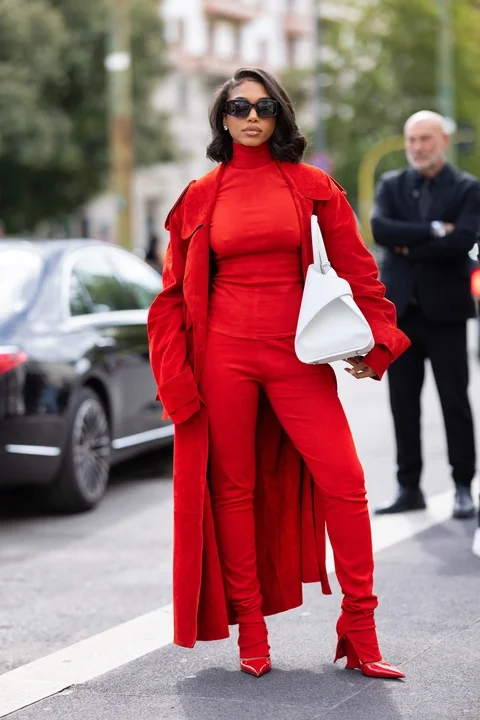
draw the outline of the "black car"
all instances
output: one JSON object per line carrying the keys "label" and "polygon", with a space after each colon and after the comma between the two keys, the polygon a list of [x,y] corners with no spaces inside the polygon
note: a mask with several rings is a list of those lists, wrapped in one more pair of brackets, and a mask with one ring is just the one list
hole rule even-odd
{"label": "black car", "polygon": [[110,244],[91,241],[6,241],[0,241],[0,485],[43,485],[43,493],[51,504],[64,511],[79,511],[93,508],[104,494],[112,464],[171,440],[174,429],[169,421],[161,421],[162,407],[155,401],[156,389],[149,363],[146,324],[148,307],[161,289],[160,275],[134,255]]}

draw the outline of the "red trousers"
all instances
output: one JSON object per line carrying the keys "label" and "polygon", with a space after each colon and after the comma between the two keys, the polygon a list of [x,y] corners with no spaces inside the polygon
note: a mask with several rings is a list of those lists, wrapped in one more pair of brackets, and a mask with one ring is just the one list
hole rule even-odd
{"label": "red trousers", "polygon": [[344,596],[342,607],[350,635],[358,637],[356,648],[360,657],[365,660],[380,660],[373,616],[378,601],[373,591],[373,559],[371,533],[363,471],[357,456],[350,429],[338,396],[334,370],[328,365],[309,366],[301,363],[294,354],[294,338],[250,340],[232,337],[209,331],[201,388],[201,393],[209,413],[210,441],[210,482],[217,540],[227,593],[236,612],[240,628],[239,646],[243,657],[254,657],[268,654],[265,626],[261,610],[262,599],[257,575],[254,516],[255,454],[255,436],[259,388],[263,389],[284,429],[303,458],[325,498],[327,530],[334,553],[336,574]]}

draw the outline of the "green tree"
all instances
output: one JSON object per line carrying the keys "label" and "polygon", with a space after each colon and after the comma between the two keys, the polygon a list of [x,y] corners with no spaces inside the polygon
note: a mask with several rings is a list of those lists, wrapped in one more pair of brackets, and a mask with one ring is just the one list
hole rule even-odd
{"label": "green tree", "polygon": [[[409,115],[420,109],[437,109],[437,44],[439,28],[439,16],[436,0],[377,0],[369,3],[354,0],[349,4],[357,14],[351,23],[327,23],[323,38],[328,50],[322,69],[326,112],[326,130],[328,149],[335,159],[335,175],[355,199],[357,191],[358,168],[362,157],[378,140],[401,133],[404,122]],[[458,121],[472,123],[480,130],[480,78],[478,71],[480,60],[480,6],[475,0],[454,0],[456,105]],[[459,157],[459,164],[470,171],[480,175],[480,158],[478,154]],[[381,163],[379,171],[406,163],[402,153],[393,153]]]}
{"label": "green tree", "polygon": [[[104,187],[108,160],[108,128],[107,83],[104,61],[108,48],[109,0],[0,0],[0,180],[0,214],[10,234],[32,229],[41,221],[66,217]],[[140,165],[173,159],[173,145],[165,116],[152,108],[151,97],[155,86],[165,71],[163,29],[156,5],[152,0],[132,0],[132,56],[136,162]]]}

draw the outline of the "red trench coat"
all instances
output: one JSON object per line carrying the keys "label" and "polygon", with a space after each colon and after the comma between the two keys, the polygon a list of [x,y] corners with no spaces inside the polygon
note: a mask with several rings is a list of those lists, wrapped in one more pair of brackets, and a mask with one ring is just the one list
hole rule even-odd
{"label": "red trench coat", "polygon": [[[174,642],[182,646],[193,647],[196,641],[222,639],[229,636],[228,625],[234,622],[234,615],[225,595],[215,536],[208,484],[208,411],[201,402],[198,391],[205,354],[210,276],[209,224],[225,165],[221,165],[186,188],[168,215],[165,227],[172,233],[164,265],[164,288],[151,307],[148,324],[151,362],[165,412],[175,424],[174,463]],[[322,496],[275,416],[264,396],[260,402],[257,426],[257,481],[255,507],[257,534],[257,560],[265,615],[282,612],[302,604],[302,582],[320,582],[324,594],[331,594],[326,571],[325,554],[326,533]],[[384,298],[384,286],[378,281],[376,265],[358,233],[356,221],[342,189],[325,173],[309,165],[280,162],[278,166],[290,187],[300,221],[304,272],[312,261],[310,222],[312,212],[318,215],[330,261],[339,275],[349,280],[354,297],[370,324],[377,344],[366,360],[380,377],[391,362],[408,347],[409,341],[397,328],[394,306]]]}

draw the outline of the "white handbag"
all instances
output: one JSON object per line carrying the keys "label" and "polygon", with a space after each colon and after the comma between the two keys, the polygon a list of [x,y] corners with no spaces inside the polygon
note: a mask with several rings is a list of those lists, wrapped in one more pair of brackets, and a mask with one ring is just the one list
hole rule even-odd
{"label": "white handbag", "polygon": [[313,215],[311,221],[313,252],[314,263],[308,268],[295,338],[295,352],[300,361],[307,364],[325,364],[359,355],[365,355],[373,348],[375,343],[371,329],[366,319],[354,301],[351,288],[347,281],[337,276],[328,259],[317,217]]}

